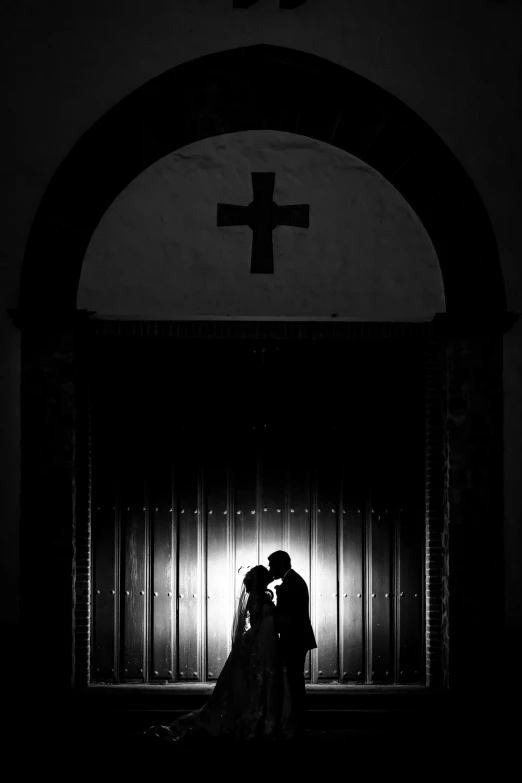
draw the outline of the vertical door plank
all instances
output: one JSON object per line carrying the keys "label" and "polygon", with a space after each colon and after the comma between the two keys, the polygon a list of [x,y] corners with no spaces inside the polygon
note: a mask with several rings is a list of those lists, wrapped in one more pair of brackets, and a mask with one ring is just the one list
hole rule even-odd
{"label": "vertical door plank", "polygon": [[[233,457],[233,475],[234,497],[233,507],[228,511],[234,515],[235,549],[235,566],[236,594],[233,600],[237,600],[246,569],[258,564],[257,470],[257,444],[251,430],[237,434],[237,440],[238,448]],[[255,515],[250,512],[256,510]]]}
{"label": "vertical door plank", "polygon": [[403,380],[402,388],[396,387],[393,403],[396,414],[392,418],[400,428],[400,437],[395,438],[395,458],[392,462],[396,502],[395,513],[397,528],[397,585],[396,612],[397,634],[396,650],[397,664],[397,679],[399,683],[418,682],[423,679],[423,636],[422,619],[423,615],[424,511],[425,460],[424,421],[424,388],[423,363],[416,364],[410,356],[403,356],[400,374]]}
{"label": "vertical door plank", "polygon": [[116,611],[119,589],[117,574],[115,527],[116,513],[116,501],[109,460],[103,458],[105,444],[98,440],[102,433],[95,430],[93,434],[92,485],[91,507],[92,511],[93,562],[93,616],[94,644],[93,679],[100,681],[114,680],[117,675],[117,668],[115,652],[117,640]]}
{"label": "vertical door plank", "polygon": [[[289,533],[288,550],[293,567],[305,581],[310,592],[311,562],[311,531],[310,460],[309,446],[302,432],[291,435],[292,441],[288,454],[286,481],[288,524]],[[310,680],[311,674],[310,653],[305,661],[305,679]],[[303,440],[298,440],[300,434]]]}
{"label": "vertical door plank", "polygon": [[310,523],[311,511],[310,476],[311,467],[310,462],[310,454],[306,452],[306,444],[299,442],[299,448],[288,451],[287,474],[286,473],[289,522],[289,552],[292,562],[292,566],[302,577],[310,588],[310,570],[311,552]]}
{"label": "vertical door plank", "polygon": [[337,561],[338,531],[337,527],[339,488],[339,474],[337,460],[332,458],[331,443],[326,437],[321,440],[317,476],[317,503],[316,548],[315,556],[316,566],[315,594],[314,599],[316,603],[316,638],[318,646],[317,656],[319,681],[339,678],[337,617],[338,615],[338,574]]}
{"label": "vertical door plank", "polygon": [[370,436],[368,440],[370,495],[371,506],[367,518],[369,529],[369,558],[368,603],[369,629],[368,668],[371,682],[393,682],[395,677],[394,666],[395,662],[394,613],[394,565],[395,547],[393,507],[394,467],[397,458],[394,432],[397,416],[393,401],[395,387],[401,377],[400,367],[396,366],[394,349],[386,351],[380,346],[371,365],[367,367],[369,387],[369,405],[367,409],[367,419],[370,429]]}
{"label": "vertical door plank", "polygon": [[342,568],[340,584],[340,627],[342,631],[342,678],[347,681],[365,681],[364,606],[365,595],[364,582],[364,530],[365,508],[365,477],[360,465],[362,454],[357,442],[348,440],[349,455],[344,459],[342,467],[342,547],[341,558]]}
{"label": "vertical door plank", "polygon": [[419,681],[421,669],[420,663],[422,606],[421,583],[422,578],[420,557],[422,541],[418,531],[422,531],[422,519],[416,519],[415,509],[406,507],[398,511],[398,516],[400,521],[398,546],[400,559],[400,569],[398,605],[399,648],[398,675],[398,682],[403,683]]}
{"label": "vertical door plank", "polygon": [[207,534],[206,564],[207,576],[207,679],[215,681],[221,672],[229,651],[230,621],[229,571],[232,565],[228,558],[229,545],[228,538],[227,491],[227,460],[225,452],[208,449],[204,475],[204,484],[206,496]]}
{"label": "vertical door plank", "polygon": [[392,562],[394,541],[393,532],[393,510],[388,507],[384,506],[383,499],[377,492],[372,492],[371,535],[372,548],[371,555],[371,595],[367,598],[371,602],[372,634],[372,670],[372,682],[390,682],[394,679],[393,662],[392,615],[393,598],[392,581]]}
{"label": "vertical door plank", "polygon": [[260,554],[259,563],[268,568],[268,556],[273,552],[282,548],[283,534],[284,504],[284,466],[282,461],[283,439],[281,432],[278,428],[271,428],[270,423],[262,431],[263,439],[260,454]]}
{"label": "vertical door plank", "polygon": [[146,523],[145,490],[141,466],[138,459],[139,445],[127,443],[126,460],[122,459],[122,468],[120,483],[120,493],[122,532],[122,568],[123,594],[122,598],[123,632],[122,656],[123,666],[123,679],[144,679],[145,671],[145,606],[148,599],[145,581],[145,527]]}
{"label": "vertical door plank", "polygon": [[169,444],[165,437],[157,437],[157,446],[151,450],[152,469],[151,474],[152,552],[152,642],[151,658],[152,679],[174,679],[173,663],[175,622],[175,553],[173,549],[172,465]]}
{"label": "vertical door plank", "polygon": [[423,533],[422,516],[417,513],[415,508],[404,506],[398,513],[400,534],[399,539],[400,573],[399,584],[398,611],[399,644],[398,655],[398,682],[403,683],[420,681],[422,674],[421,658],[422,642],[422,549]]}
{"label": "vertical door plank", "polygon": [[176,481],[178,524],[178,570],[179,574],[178,591],[178,676],[181,681],[196,681],[201,677],[198,668],[198,601],[202,600],[198,594],[199,584],[198,569],[201,565],[198,561],[198,461],[193,445],[195,436],[189,433],[178,441],[176,459]]}

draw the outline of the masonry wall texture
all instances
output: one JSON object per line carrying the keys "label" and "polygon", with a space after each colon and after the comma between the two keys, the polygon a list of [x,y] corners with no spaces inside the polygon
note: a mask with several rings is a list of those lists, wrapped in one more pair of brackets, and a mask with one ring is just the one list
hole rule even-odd
{"label": "masonry wall texture", "polygon": [[444,533],[444,543],[449,555],[444,565],[444,578],[447,582],[451,634],[449,639],[450,677],[461,683],[467,678],[471,684],[498,671],[503,664],[502,639],[503,616],[500,593],[495,588],[504,582],[502,541],[494,532],[503,522],[502,467],[502,429],[501,344],[500,335],[454,335],[448,342],[446,356],[446,487]]}
{"label": "masonry wall texture", "polygon": [[[75,626],[74,619],[74,597],[76,521],[75,509],[76,475],[75,379],[74,362],[75,324],[55,321],[54,324],[25,324],[23,328],[23,354],[21,395],[24,414],[21,437],[23,468],[20,545],[23,552],[20,594],[22,613],[27,622],[15,638],[23,644],[21,649],[15,648],[21,670],[31,672],[36,670],[46,677],[54,676],[61,692],[73,681],[72,656]],[[30,641],[29,637],[37,641],[37,654]]]}
{"label": "masonry wall texture", "polygon": [[444,537],[444,496],[446,456],[444,434],[446,387],[445,360],[445,347],[440,341],[432,340],[427,343],[425,355],[426,372],[426,447],[425,532],[426,561],[425,566],[426,612],[429,623],[426,633],[426,682],[431,687],[449,686],[449,601],[448,584],[445,573],[449,558],[448,542]]}

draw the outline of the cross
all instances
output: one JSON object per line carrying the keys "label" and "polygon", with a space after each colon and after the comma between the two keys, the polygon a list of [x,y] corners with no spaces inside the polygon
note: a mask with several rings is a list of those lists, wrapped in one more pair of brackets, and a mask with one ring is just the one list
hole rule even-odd
{"label": "cross", "polygon": [[273,200],[273,194],[275,182],[275,173],[251,173],[253,194],[253,201],[247,206],[241,206],[217,203],[217,227],[227,226],[248,225],[253,232],[250,274],[262,273],[267,274],[274,274],[272,234],[273,229],[279,225],[309,228],[309,205],[304,204],[284,206],[278,206]]}

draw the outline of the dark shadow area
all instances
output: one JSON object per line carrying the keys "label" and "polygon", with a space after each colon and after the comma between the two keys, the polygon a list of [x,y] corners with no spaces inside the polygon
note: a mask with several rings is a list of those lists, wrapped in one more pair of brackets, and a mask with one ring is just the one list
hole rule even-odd
{"label": "dark shadow area", "polygon": [[382,773],[407,779],[426,778],[449,771],[455,776],[475,774],[503,779],[517,754],[516,723],[510,711],[513,695],[478,687],[473,694],[452,694],[421,688],[338,688],[332,692],[309,689],[307,696],[307,727],[304,739],[294,743],[247,744],[199,739],[175,745],[145,738],[142,732],[154,723],[166,723],[182,713],[201,706],[208,695],[201,691],[173,693],[173,686],[97,686],[71,696],[69,703],[51,705],[50,690],[42,700],[34,691],[34,702],[20,707],[18,719],[10,724],[13,730],[12,755],[27,770],[42,775],[52,773],[54,779],[95,779],[110,774],[137,776],[192,774],[195,779],[207,774],[218,777],[267,779],[273,774],[272,765],[277,765],[277,772],[330,775],[361,773],[369,777]]}

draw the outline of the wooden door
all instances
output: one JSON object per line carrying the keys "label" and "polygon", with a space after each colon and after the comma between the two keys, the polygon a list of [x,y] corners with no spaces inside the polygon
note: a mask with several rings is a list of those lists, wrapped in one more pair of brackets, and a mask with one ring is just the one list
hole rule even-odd
{"label": "wooden door", "polygon": [[93,532],[93,681],[215,681],[230,651],[230,633],[235,601],[246,568],[262,562],[276,549],[288,550],[294,567],[309,584],[311,616],[319,648],[308,657],[305,674],[310,682],[422,682],[424,674],[423,604],[424,476],[424,406],[422,350],[390,342],[124,339],[99,339],[92,364],[91,504]]}

